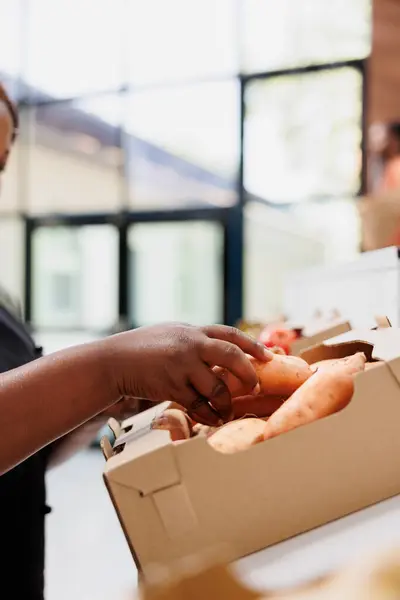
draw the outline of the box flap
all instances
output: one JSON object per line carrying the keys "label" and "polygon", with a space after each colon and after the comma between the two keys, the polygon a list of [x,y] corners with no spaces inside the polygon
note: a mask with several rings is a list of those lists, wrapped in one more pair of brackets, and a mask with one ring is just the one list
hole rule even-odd
{"label": "box flap", "polygon": [[[154,503],[168,535],[171,539],[178,538],[183,535],[187,534],[199,525],[197,517],[190,500],[186,487],[182,483],[156,492],[153,496]],[[177,514],[179,514],[179,518],[177,520]]]}
{"label": "box flap", "polygon": [[387,327],[386,328],[360,331],[354,330],[351,331],[325,341],[321,344],[308,349],[301,353],[301,357],[310,364],[322,360],[340,358],[359,352],[365,352],[368,361],[378,360],[386,362],[395,378],[400,384],[400,330]]}
{"label": "box flap", "polygon": [[304,360],[310,364],[324,360],[344,358],[345,357],[360,352],[364,352],[369,361],[373,360],[374,345],[367,342],[355,340],[333,343],[329,340],[321,344],[305,350],[300,355]]}
{"label": "box flap", "polygon": [[161,413],[167,408],[171,401],[166,401],[160,404],[156,404],[151,408],[143,412],[128,418],[124,420],[121,424],[121,428],[122,432],[128,432],[134,429],[136,430],[144,427],[145,425],[150,424],[153,418]]}
{"label": "box flap", "polygon": [[180,476],[174,456],[174,450],[168,431],[153,431],[147,435],[125,446],[122,451],[109,459],[106,464],[104,475],[109,481],[134,489],[144,496],[176,484],[180,483]]}
{"label": "box flap", "polygon": [[302,334],[303,336],[291,344],[291,354],[297,355],[307,348],[308,348],[321,343],[325,340],[350,331],[351,329],[351,324],[347,321],[340,321],[327,327],[318,329],[308,330],[303,330]]}

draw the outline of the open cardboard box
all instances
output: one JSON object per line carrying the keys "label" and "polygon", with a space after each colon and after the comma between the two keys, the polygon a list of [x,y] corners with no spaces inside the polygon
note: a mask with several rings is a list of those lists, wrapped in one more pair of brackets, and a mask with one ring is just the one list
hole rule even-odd
{"label": "open cardboard box", "polygon": [[306,349],[316,345],[320,344],[326,340],[335,337],[352,329],[351,323],[346,320],[336,319],[331,324],[318,327],[304,327],[301,331],[301,336],[291,344],[291,354],[298,356]]}
{"label": "open cardboard box", "polygon": [[240,322],[236,325],[242,330],[253,337],[258,338],[265,327],[269,327],[273,330],[275,326],[279,328],[288,328],[286,329],[297,331],[300,337],[291,343],[291,349],[290,354],[297,355],[305,349],[314,345],[322,343],[325,340],[336,336],[351,330],[352,326],[349,320],[344,319],[335,311],[334,315],[327,319],[318,314],[312,322],[304,324],[288,321],[283,317],[275,322],[271,322],[269,325],[265,323],[248,323]]}
{"label": "open cardboard box", "polygon": [[[314,321],[314,323],[309,323],[301,328],[301,336],[291,344],[291,354],[300,357],[305,350],[321,344],[325,341],[337,337],[342,334],[352,331],[353,327],[351,321],[343,319],[338,311],[334,311],[333,317],[329,323],[325,320],[321,318]],[[372,329],[390,327],[391,325],[387,317],[378,315],[374,317],[373,321],[376,325]]]}
{"label": "open cardboard box", "polygon": [[212,449],[204,438],[194,438],[178,444],[171,444],[168,432],[150,430],[149,425],[158,407],[131,419],[118,434],[114,448],[104,447],[107,457],[104,478],[137,565],[145,576],[152,563],[168,566],[176,559],[211,548],[224,541],[229,547],[229,560],[234,560],[339,518],[400,493],[400,330],[388,328],[359,332],[348,332],[304,352],[303,357],[310,362],[349,355],[364,350],[369,360],[382,360],[377,366],[356,376],[354,396],[349,406],[339,413],[267,441],[248,450],[231,455],[221,454]]}

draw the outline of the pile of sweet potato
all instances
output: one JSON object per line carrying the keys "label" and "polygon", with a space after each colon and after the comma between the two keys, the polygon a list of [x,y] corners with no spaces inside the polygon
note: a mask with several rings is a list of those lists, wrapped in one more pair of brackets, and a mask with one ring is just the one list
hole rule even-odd
{"label": "pile of sweet potato", "polygon": [[212,447],[224,453],[231,453],[246,449],[253,445],[332,414],[345,408],[351,400],[354,390],[354,375],[378,363],[367,363],[364,353],[359,352],[345,358],[321,361],[310,365],[299,357],[274,354],[270,362],[262,363],[252,359],[258,376],[260,390],[257,395],[244,395],[240,381],[227,371],[215,367],[215,371],[223,379],[231,393],[235,419],[217,428],[211,428],[194,422],[183,408],[173,403],[162,414],[155,418],[152,425],[154,429],[165,429],[169,431],[173,441],[177,442],[199,435],[204,435]]}

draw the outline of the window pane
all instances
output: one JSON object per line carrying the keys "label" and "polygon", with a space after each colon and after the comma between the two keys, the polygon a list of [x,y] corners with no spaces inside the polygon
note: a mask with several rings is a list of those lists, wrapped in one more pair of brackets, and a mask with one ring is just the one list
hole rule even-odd
{"label": "window pane", "polygon": [[23,302],[24,280],[24,250],[25,230],[23,220],[15,218],[3,217],[0,220],[0,283],[6,290],[10,294],[14,296],[18,301]]}
{"label": "window pane", "polygon": [[25,199],[27,210],[32,213],[44,213],[99,212],[110,211],[120,208],[122,200],[122,157],[119,127],[122,101],[119,96],[103,96],[93,100],[59,103],[39,106],[24,113],[21,128],[27,156],[24,176],[27,182],[25,189]]}
{"label": "window pane", "polygon": [[129,16],[127,20],[128,55],[129,59],[129,80],[136,84],[154,82],[158,83],[177,80],[193,80],[213,76],[231,74],[237,72],[236,23],[236,2],[232,0],[178,0],[130,0],[129,5]]}
{"label": "window pane", "polygon": [[123,25],[126,15],[124,9],[126,0],[81,0],[74,2],[67,0],[30,0],[28,7],[28,27],[26,43],[30,53],[26,56],[26,67],[24,75],[28,83],[36,88],[36,92],[41,91],[56,97],[68,98],[86,93],[112,90],[122,85],[124,76],[123,43]]}
{"label": "window pane", "polygon": [[361,150],[362,78],[357,70],[349,68],[293,76],[285,76],[267,80],[255,80],[246,87],[245,147],[244,154],[244,182],[247,192],[276,203],[295,202],[311,197],[334,195],[350,196],[357,193],[360,183]]}
{"label": "window pane", "polygon": [[14,99],[18,94],[18,78],[21,74],[22,56],[22,27],[23,19],[22,0],[0,0],[0,80]]}
{"label": "window pane", "polygon": [[[244,281],[245,297],[245,318],[253,320],[265,320],[277,318],[284,312],[284,291],[285,281],[291,272],[317,265],[355,258],[358,254],[360,237],[358,211],[355,203],[351,198],[321,203],[307,203],[296,205],[289,209],[281,210],[253,202],[247,204],[245,210],[245,277]],[[291,304],[291,315],[297,314],[294,308],[295,298]],[[260,277],[260,273],[268,275]]]}
{"label": "window pane", "polygon": [[246,72],[261,72],[269,70],[289,68],[303,65],[330,62],[364,57],[369,55],[371,42],[371,0],[332,0],[328,2],[319,0],[241,0],[241,25],[242,29],[241,50],[242,70]]}
{"label": "window pane", "polygon": [[130,320],[136,325],[143,325],[166,321],[181,321],[197,324],[208,324],[223,321],[223,251],[224,231],[222,225],[217,222],[201,222],[165,223],[146,223],[133,225],[129,233],[129,245],[131,256],[132,272],[130,286]]}
{"label": "window pane", "polygon": [[233,82],[195,85],[187,87],[133,94],[128,98],[126,147],[127,151],[130,205],[136,209],[171,208],[179,206],[195,206],[202,205],[227,206],[236,202],[236,178],[239,150],[239,108],[238,85]]}
{"label": "window pane", "polygon": [[118,322],[118,232],[112,225],[73,227],[42,227],[35,230],[33,242],[33,280],[32,321],[36,329],[51,328],[68,330],[83,328],[91,330],[106,331]]}

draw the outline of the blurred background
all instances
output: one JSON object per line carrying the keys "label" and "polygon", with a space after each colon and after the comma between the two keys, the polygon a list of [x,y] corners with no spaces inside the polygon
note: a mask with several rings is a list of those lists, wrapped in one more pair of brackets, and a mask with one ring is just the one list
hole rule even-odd
{"label": "blurred background", "polygon": [[[400,4],[389,0],[278,0],[0,0],[0,79],[20,109],[20,132],[4,181],[0,206],[0,282],[23,301],[26,319],[47,352],[123,329],[168,320],[236,323],[239,319],[272,319],[281,313],[284,277],[292,270],[356,257],[363,247],[357,198],[375,190],[378,182],[368,183],[370,127],[400,121]],[[94,452],[82,454],[49,476],[50,502],[56,510],[49,518],[48,599],[108,599],[113,589],[136,580],[131,560],[101,481],[102,457]]]}

